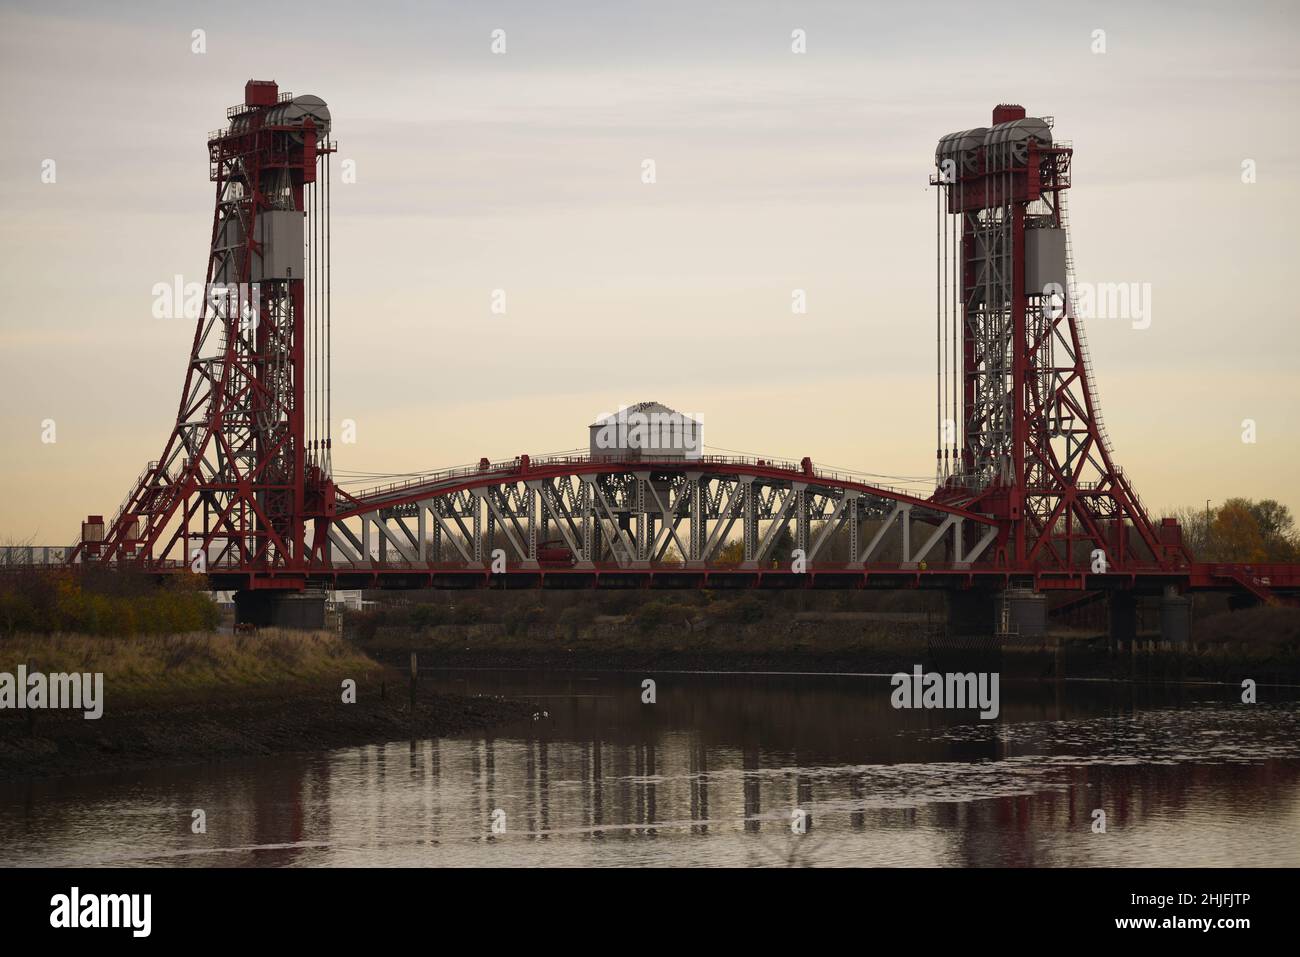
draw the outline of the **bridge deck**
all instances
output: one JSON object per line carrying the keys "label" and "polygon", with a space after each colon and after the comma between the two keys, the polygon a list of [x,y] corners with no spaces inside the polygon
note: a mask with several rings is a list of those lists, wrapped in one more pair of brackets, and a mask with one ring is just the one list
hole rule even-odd
{"label": "bridge deck", "polygon": [[[1175,571],[1154,568],[1107,574],[1045,570],[1029,575],[978,567],[962,568],[928,563],[925,567],[820,565],[799,573],[786,568],[745,568],[737,565],[702,568],[679,564],[661,564],[640,569],[609,563],[587,568],[542,564],[535,568],[513,568],[494,574],[489,567],[373,562],[369,566],[309,571],[270,570],[255,574],[239,569],[208,569],[215,589],[299,589],[312,586],[347,589],[367,588],[405,590],[428,589],[612,589],[635,588],[662,589],[925,589],[954,590],[1027,586],[1043,591],[1099,591],[1128,590],[1155,594],[1168,585],[1192,592],[1253,592],[1257,595],[1300,599],[1300,564],[1253,565],[1200,563]],[[189,574],[188,566],[154,569],[161,574]]]}

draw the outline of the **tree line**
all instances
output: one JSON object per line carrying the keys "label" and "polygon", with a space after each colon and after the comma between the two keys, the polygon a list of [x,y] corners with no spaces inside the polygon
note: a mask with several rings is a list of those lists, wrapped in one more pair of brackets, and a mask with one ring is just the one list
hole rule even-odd
{"label": "tree line", "polygon": [[1300,560],[1300,536],[1289,508],[1273,499],[1257,500],[1235,497],[1226,500],[1216,508],[1202,509],[1191,507],[1176,509],[1174,515],[1181,525],[1184,541],[1197,560],[1252,563],[1291,562]]}
{"label": "tree line", "polygon": [[221,614],[209,592],[205,575],[173,576],[163,584],[141,575],[118,571],[53,573],[19,570],[0,575],[0,633],[7,635],[18,633],[76,633],[105,636],[129,636],[139,634],[170,634],[214,630]]}

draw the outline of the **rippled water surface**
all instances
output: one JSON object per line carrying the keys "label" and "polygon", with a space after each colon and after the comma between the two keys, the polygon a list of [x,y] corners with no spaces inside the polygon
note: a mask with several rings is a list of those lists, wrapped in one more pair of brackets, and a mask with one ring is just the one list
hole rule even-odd
{"label": "rippled water surface", "polygon": [[[890,707],[887,676],[839,676],[456,671],[427,674],[441,688],[469,694],[500,694],[537,701],[537,719],[485,733],[205,766],[0,787],[0,863],[207,866],[362,865],[1212,865],[1300,865],[1300,706],[1262,688],[1260,705],[1240,705],[1237,689],[1204,685],[1156,689],[1101,683],[1003,686],[1001,718],[982,722],[972,712],[898,711]],[[191,834],[191,811],[206,811],[208,833]],[[643,678],[657,680],[657,703],[641,702]],[[796,809],[807,813],[807,833],[792,833]],[[1106,812],[1106,833],[1092,830],[1096,809]]]}

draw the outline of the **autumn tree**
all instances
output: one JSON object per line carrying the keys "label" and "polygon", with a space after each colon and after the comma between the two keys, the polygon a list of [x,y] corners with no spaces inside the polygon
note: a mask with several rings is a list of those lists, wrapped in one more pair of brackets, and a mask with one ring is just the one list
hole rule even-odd
{"label": "autumn tree", "polygon": [[1266,561],[1295,561],[1300,555],[1293,518],[1288,507],[1274,500],[1268,499],[1255,502],[1247,501],[1247,507],[1256,520],[1263,540]]}
{"label": "autumn tree", "polygon": [[1236,498],[1227,501],[1219,508],[1212,522],[1210,532],[1213,554],[1217,560],[1237,562],[1261,562],[1266,560],[1265,541],[1260,525],[1247,500]]}
{"label": "autumn tree", "polygon": [[738,564],[744,561],[744,544],[743,540],[737,539],[726,544],[718,554],[717,562],[721,564]]}
{"label": "autumn tree", "polygon": [[1172,510],[1181,527],[1183,542],[1197,559],[1204,561],[1285,562],[1300,560],[1300,541],[1290,509],[1276,500],[1266,499],[1257,501],[1241,497],[1234,497],[1225,501],[1219,508],[1208,513],[1204,508],[1188,507]]}

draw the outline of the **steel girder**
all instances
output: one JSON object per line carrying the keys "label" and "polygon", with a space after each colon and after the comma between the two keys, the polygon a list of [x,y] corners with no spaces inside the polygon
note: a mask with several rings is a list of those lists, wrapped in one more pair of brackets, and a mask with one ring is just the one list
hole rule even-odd
{"label": "steel girder", "polygon": [[967,275],[963,308],[966,366],[963,388],[966,399],[963,432],[966,478],[976,489],[1011,480],[1013,397],[1012,252],[1012,210],[1010,204],[961,214]]}
{"label": "steel girder", "polygon": [[[803,473],[711,468],[600,462],[566,472],[534,475],[522,470],[467,480],[461,477],[401,495],[357,496],[329,525],[329,566],[336,570],[386,566],[491,568],[495,559],[512,569],[562,564],[578,568],[609,566],[631,569],[676,565],[686,568],[728,566],[750,569],[817,564],[862,569],[875,562],[903,567],[969,567],[997,536],[996,525],[985,516],[938,505],[891,491]],[[739,554],[725,551],[732,541],[740,543]]]}

